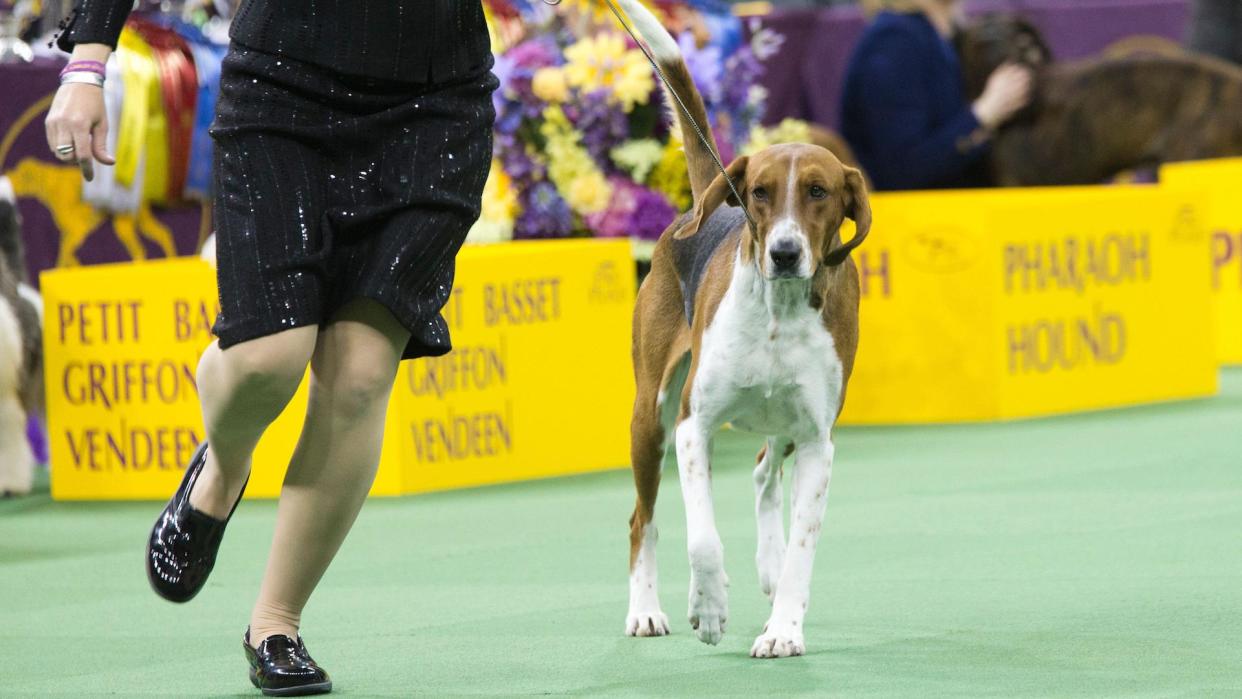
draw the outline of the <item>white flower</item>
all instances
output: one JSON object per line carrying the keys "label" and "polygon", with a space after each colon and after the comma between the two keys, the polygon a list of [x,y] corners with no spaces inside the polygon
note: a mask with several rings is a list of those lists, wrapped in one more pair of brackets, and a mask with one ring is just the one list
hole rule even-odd
{"label": "white flower", "polygon": [[760,61],[765,61],[779,51],[785,40],[784,36],[768,28],[763,28],[759,18],[752,18],[750,22],[750,29],[752,33],[751,42],[751,50]]}
{"label": "white flower", "polygon": [[768,91],[764,86],[756,84],[749,87],[747,95],[747,104],[748,106],[757,108],[765,102],[768,96]]}

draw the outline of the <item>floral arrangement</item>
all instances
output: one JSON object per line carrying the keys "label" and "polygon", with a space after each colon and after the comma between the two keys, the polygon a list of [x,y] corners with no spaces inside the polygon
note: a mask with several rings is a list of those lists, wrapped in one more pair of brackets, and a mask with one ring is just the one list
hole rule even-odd
{"label": "floral arrangement", "polygon": [[[474,242],[579,236],[627,237],[653,242],[691,199],[679,134],[671,133],[654,74],[642,51],[619,27],[605,4],[596,0],[565,0],[554,9],[541,3],[489,2],[494,36],[505,36],[506,46],[498,46],[495,69],[500,85],[494,96],[496,112],[494,161],[483,197],[483,212],[468,239]],[[758,133],[766,93],[758,83],[765,59],[779,48],[780,38],[755,26],[750,41],[742,42],[741,23],[723,7],[695,8],[683,3],[652,4],[674,32],[705,103],[726,163]]]}

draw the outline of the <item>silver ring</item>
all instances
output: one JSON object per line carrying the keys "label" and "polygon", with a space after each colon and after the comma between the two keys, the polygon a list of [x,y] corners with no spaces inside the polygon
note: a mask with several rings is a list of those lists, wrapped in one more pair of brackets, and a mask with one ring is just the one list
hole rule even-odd
{"label": "silver ring", "polygon": [[65,155],[72,154],[76,147],[72,144],[66,144],[55,147],[55,149],[58,154]]}

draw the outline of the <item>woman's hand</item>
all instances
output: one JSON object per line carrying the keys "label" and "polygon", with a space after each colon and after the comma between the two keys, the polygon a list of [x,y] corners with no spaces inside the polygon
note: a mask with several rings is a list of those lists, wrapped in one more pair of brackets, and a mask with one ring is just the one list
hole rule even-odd
{"label": "woman's hand", "polygon": [[[69,83],[61,85],[54,98],[45,123],[45,128],[49,147],[60,161],[77,163],[87,181],[93,180],[95,161],[111,166],[116,162],[106,149],[108,126],[102,88],[92,84]],[[98,60],[102,63],[107,62],[108,46],[100,46],[102,53],[93,46],[78,46],[74,53],[74,59]]]}
{"label": "woman's hand", "polygon": [[971,107],[980,124],[989,129],[995,129],[1010,119],[1015,114],[1031,102],[1033,79],[1030,68],[1014,63],[1005,63],[998,67],[989,77],[983,92]]}

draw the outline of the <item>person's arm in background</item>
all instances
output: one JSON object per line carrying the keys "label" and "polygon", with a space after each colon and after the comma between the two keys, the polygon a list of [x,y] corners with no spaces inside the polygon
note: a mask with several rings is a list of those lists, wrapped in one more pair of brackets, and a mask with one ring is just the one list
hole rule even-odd
{"label": "person's arm in background", "polygon": [[[93,178],[93,164],[95,160],[110,165],[115,161],[106,149],[108,127],[102,89],[94,84],[70,83],[61,85],[54,97],[45,125],[49,146],[61,161],[78,163],[87,181]],[[132,0],[78,0],[69,25],[58,39],[59,48],[71,52],[71,61],[95,61],[105,64],[115,48],[125,21],[133,5]],[[58,147],[72,144],[75,149],[66,155],[56,151]]]}
{"label": "person's arm in background", "polygon": [[869,173],[881,189],[917,189],[937,186],[959,177],[986,152],[987,140],[984,136],[1019,110],[1029,99],[1030,73],[1015,66],[1003,66],[993,73],[984,92],[973,105],[964,105],[956,115],[936,128],[931,125],[930,91],[938,87],[912,84],[911,75],[919,72],[927,59],[908,38],[895,33],[891,39],[876,47],[861,65],[859,113],[866,122],[876,152]]}

